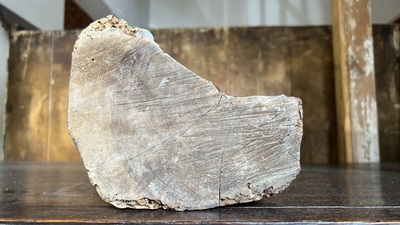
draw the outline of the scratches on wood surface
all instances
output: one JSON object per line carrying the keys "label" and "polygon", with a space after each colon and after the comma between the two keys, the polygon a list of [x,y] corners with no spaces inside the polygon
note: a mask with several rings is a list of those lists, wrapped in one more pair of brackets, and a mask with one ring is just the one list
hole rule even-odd
{"label": "scratches on wood surface", "polygon": [[[272,194],[276,194],[284,190],[300,171],[300,146],[302,134],[302,107],[301,100],[295,97],[277,96],[262,96],[232,97],[219,92],[211,83],[190,71],[161,50],[157,44],[139,36],[130,36],[111,26],[101,31],[91,30],[91,25],[80,34],[73,51],[69,95],[68,128],[80,152],[86,168],[90,171],[89,178],[103,199],[120,208],[155,208],[154,201],[161,207],[179,210],[194,210],[205,209],[237,203],[255,201]],[[145,204],[136,204],[141,199],[149,199]]]}

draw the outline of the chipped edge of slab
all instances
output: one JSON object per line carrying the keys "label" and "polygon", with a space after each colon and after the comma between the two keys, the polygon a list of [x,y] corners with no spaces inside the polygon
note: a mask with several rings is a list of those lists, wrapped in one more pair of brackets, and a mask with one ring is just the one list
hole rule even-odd
{"label": "chipped edge of slab", "polygon": [[86,28],[85,29],[86,31],[89,27],[90,28],[89,30],[95,31],[99,31],[100,32],[104,30],[109,30],[107,29],[113,28],[117,29],[121,31],[125,34],[131,36],[136,36],[137,33],[140,32],[140,28],[132,28],[125,20],[116,18],[115,16],[111,15],[110,15],[105,18],[100,19],[93,22]]}

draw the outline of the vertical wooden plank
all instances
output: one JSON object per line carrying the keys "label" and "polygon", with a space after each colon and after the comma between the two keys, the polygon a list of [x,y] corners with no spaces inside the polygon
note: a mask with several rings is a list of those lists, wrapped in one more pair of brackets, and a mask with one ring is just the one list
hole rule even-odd
{"label": "vertical wooden plank", "polygon": [[225,33],[223,29],[218,28],[214,29],[210,28],[211,29],[181,29],[165,30],[169,37],[169,50],[162,49],[180,63],[200,76],[213,82],[221,91],[225,91],[226,87],[226,58],[224,40],[225,42]]}
{"label": "vertical wooden plank", "polygon": [[338,131],[339,156],[340,162],[379,162],[379,151],[376,100],[373,48],[370,9],[370,0],[332,0],[333,32],[334,59],[335,73],[337,115]]}
{"label": "vertical wooden plank", "polygon": [[227,80],[227,87],[228,85],[227,94],[235,96],[240,96],[257,95],[257,81],[258,63],[256,57],[258,52],[258,46],[253,44],[257,39],[256,33],[249,29],[244,30],[239,28],[233,28],[229,29],[228,44],[227,52],[228,66],[227,71],[228,75]]}
{"label": "vertical wooden plank", "polygon": [[207,46],[208,42],[206,33],[202,32],[198,32],[198,30],[194,29],[174,29],[169,31],[170,47],[168,54],[176,60],[197,74],[203,76],[207,75],[207,67],[205,66],[207,62],[207,58],[205,57],[207,50]]}
{"label": "vertical wooden plank", "polygon": [[52,33],[53,37],[52,46],[52,68],[50,80],[50,110],[49,119],[50,123],[49,130],[49,152],[48,161],[81,161],[79,153],[74,144],[68,132],[66,123],[67,119],[68,99],[68,92],[71,61],[72,52],[74,44],[80,32],[72,31],[65,32],[57,31]]}
{"label": "vertical wooden plank", "polygon": [[257,66],[258,70],[254,76],[257,76],[257,95],[265,95],[269,96],[285,94],[286,95],[291,95],[290,65],[290,54],[288,46],[289,42],[290,42],[287,29],[283,27],[263,27],[259,28],[249,28],[252,29],[256,29],[257,33],[253,47],[255,49],[255,53],[253,57],[256,61],[255,66]]}
{"label": "vertical wooden plank", "polygon": [[228,89],[227,76],[228,76],[227,72],[228,62],[227,56],[227,52],[228,34],[229,36],[228,28],[214,28],[207,31],[208,35],[208,39],[207,46],[208,50],[204,53],[208,63],[204,66],[209,67],[205,78],[213,82],[216,87],[222,92],[226,93]]}
{"label": "vertical wooden plank", "polygon": [[296,96],[301,98],[303,102],[303,107],[304,121],[303,119],[304,131],[301,152],[301,163],[338,163],[337,147],[335,101],[335,94],[333,64],[332,47],[331,30],[327,27],[299,27],[297,28],[291,28],[287,31],[290,38],[290,42],[289,46],[290,52],[289,58],[290,62],[291,92],[291,96]]}
{"label": "vertical wooden plank", "polygon": [[31,32],[17,32],[13,34],[10,44],[9,73],[8,88],[8,96],[6,110],[5,154],[5,160],[23,160],[46,161],[48,155],[49,95],[49,79],[51,64],[51,33]]}
{"label": "vertical wooden plank", "polygon": [[228,88],[227,93],[236,96],[261,95],[269,95],[290,94],[290,81],[289,77],[287,55],[288,57],[287,47],[288,39],[283,28],[263,28],[233,28],[229,30],[227,54],[228,60]]}
{"label": "vertical wooden plank", "polygon": [[168,31],[164,29],[151,29],[150,32],[151,32],[153,36],[155,41],[165,53],[169,54],[170,50],[171,43],[170,42],[170,36]]}
{"label": "vertical wooden plank", "polygon": [[380,156],[382,162],[400,162],[400,76],[400,25],[373,26],[374,42],[375,70],[377,75],[376,78],[376,93],[378,109],[379,129],[379,143],[381,151]]}

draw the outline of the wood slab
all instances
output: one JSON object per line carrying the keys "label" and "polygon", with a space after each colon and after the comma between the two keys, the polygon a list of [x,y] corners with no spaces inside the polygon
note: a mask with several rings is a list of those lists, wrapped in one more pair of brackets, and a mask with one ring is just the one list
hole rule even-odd
{"label": "wood slab", "polygon": [[91,182],[96,188],[102,199],[120,208],[136,208],[188,210],[204,209],[244,202],[255,201],[280,192],[287,187],[300,171],[300,147],[302,135],[302,104],[300,98],[281,96],[270,97],[266,96],[232,97],[219,92],[212,83],[198,76],[177,62],[163,51],[142,29],[130,27],[127,23],[112,16],[108,16],[93,23],[83,30],[75,44],[72,59],[68,115],[68,129],[81,154]]}

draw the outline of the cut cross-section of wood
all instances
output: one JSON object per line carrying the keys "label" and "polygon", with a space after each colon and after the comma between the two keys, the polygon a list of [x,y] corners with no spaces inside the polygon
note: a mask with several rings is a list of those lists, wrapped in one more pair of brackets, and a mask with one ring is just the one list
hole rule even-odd
{"label": "cut cross-section of wood", "polygon": [[280,192],[287,187],[300,171],[300,146],[302,135],[302,104],[300,99],[295,97],[277,96],[264,96],[232,97],[219,92],[213,84],[190,71],[161,50],[159,46],[142,29],[130,27],[127,23],[112,16],[108,16],[93,23],[83,30],[74,46],[69,91],[68,125],[69,131],[80,152],[90,180],[104,200],[119,208],[136,208],[188,210],[204,209],[244,202],[256,201]]}

